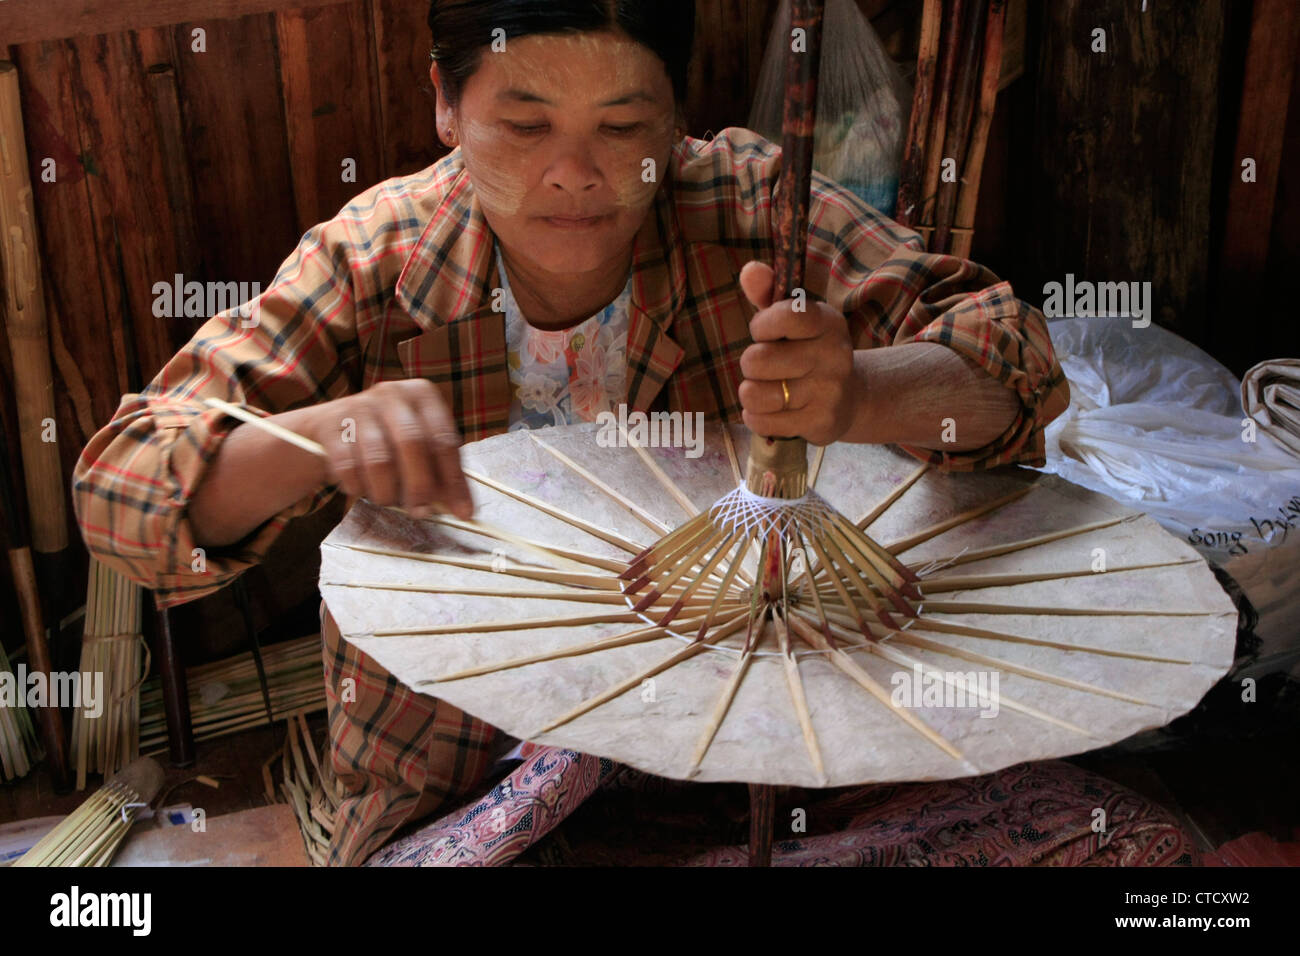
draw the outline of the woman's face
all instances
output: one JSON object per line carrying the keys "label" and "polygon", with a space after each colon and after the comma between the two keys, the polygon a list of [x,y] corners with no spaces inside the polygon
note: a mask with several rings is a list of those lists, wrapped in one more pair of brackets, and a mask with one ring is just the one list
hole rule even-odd
{"label": "woman's face", "polygon": [[435,64],[432,74],[438,90],[439,135],[454,127],[469,176],[491,228],[511,255],[545,271],[572,274],[596,271],[625,256],[648,211],[667,167],[673,141],[675,111],[672,86],[663,64],[649,49],[620,34],[603,32],[574,35],[536,35],[507,40],[503,52],[483,51],[481,64],[465,85],[455,111],[445,104]]}

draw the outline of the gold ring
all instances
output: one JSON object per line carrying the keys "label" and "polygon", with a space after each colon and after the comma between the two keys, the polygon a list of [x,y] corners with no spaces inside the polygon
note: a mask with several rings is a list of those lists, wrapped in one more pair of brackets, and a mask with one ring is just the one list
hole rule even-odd
{"label": "gold ring", "polygon": [[783,401],[782,412],[788,409],[790,398],[790,394],[786,380],[781,380],[781,384],[783,395]]}

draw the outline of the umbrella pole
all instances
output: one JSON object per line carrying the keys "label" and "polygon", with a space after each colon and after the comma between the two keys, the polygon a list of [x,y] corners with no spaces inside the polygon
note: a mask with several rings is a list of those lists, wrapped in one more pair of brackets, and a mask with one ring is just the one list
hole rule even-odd
{"label": "umbrella pole", "polygon": [[750,810],[750,826],[749,867],[770,867],[774,827],[775,789],[774,785],[758,784],[749,784]]}
{"label": "umbrella pole", "polygon": [[[802,287],[811,194],[811,176],[825,0],[792,0],[791,41],[787,50],[783,112],[783,156],[780,189],[774,211],[775,259],[774,302],[789,297],[793,289]],[[762,480],[759,476],[794,471],[789,482],[777,482],[783,487],[750,490],[762,494],[793,498],[802,495],[807,482],[806,443],[801,439],[755,438],[747,471],[751,481]],[[772,785],[749,784],[751,822],[750,835],[750,866],[770,866],[774,818],[775,789]],[[769,457],[774,461],[788,456],[798,463],[794,469],[764,469],[755,465],[771,464]],[[763,583],[772,589],[770,567]],[[773,554],[781,549],[776,540]]]}

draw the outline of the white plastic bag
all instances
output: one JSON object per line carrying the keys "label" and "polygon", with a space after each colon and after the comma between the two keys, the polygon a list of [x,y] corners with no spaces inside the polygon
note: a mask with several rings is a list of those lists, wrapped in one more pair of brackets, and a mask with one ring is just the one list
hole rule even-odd
{"label": "white plastic bag", "polygon": [[[896,64],[889,58],[870,23],[853,0],[827,0],[824,19],[813,164],[815,169],[853,192],[878,211],[892,217],[896,203],[902,148],[911,106],[911,90]],[[749,120],[749,127],[771,141],[781,143],[785,60],[791,40],[791,0],[782,0],[774,21]]]}
{"label": "white plastic bag", "polygon": [[1240,382],[1213,358],[1175,334],[1155,325],[1135,330],[1128,318],[1071,318],[1049,322],[1053,345],[1071,386],[1071,407],[1045,429],[1047,465],[1042,469],[1119,500],[1150,515],[1172,533],[1186,540],[1236,580],[1261,616],[1255,632],[1265,641],[1265,655],[1300,650],[1300,462],[1261,429],[1251,437],[1239,402]]}

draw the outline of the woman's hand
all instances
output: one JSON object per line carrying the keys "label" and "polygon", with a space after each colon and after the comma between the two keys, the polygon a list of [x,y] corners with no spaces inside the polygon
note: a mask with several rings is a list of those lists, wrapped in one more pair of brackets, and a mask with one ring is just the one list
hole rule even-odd
{"label": "woman's hand", "polygon": [[313,407],[304,433],[324,446],[328,453],[326,484],[336,484],[347,494],[383,506],[398,505],[418,517],[425,517],[436,507],[444,507],[463,520],[472,517],[473,504],[459,458],[461,438],[451,414],[435,385],[425,378],[382,382],[362,392]]}
{"label": "woman's hand", "polygon": [[855,355],[845,316],[825,303],[806,301],[803,312],[795,311],[792,298],[773,304],[774,273],[771,266],[752,260],[740,271],[741,290],[759,311],[749,323],[753,343],[741,356],[741,370],[745,379],[738,389],[745,423],[755,434],[771,437],[802,437],[816,445],[829,445],[844,436],[854,421],[859,389],[855,369]]}

